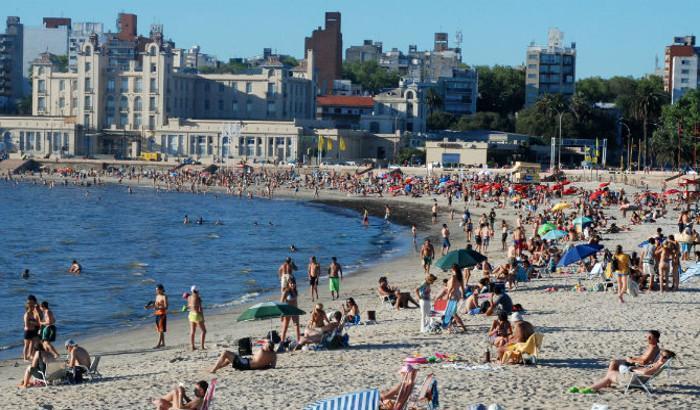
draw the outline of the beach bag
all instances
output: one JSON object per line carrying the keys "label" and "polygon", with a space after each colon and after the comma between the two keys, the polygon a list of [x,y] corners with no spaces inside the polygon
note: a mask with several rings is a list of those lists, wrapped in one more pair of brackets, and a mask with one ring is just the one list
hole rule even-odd
{"label": "beach bag", "polygon": [[279,333],[275,330],[271,330],[267,335],[267,339],[271,341],[274,344],[280,343],[281,339]]}

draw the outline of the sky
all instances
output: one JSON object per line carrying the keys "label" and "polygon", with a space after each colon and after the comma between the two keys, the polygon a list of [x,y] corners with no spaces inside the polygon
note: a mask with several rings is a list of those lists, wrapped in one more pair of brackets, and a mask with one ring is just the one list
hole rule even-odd
{"label": "sky", "polygon": [[662,67],[664,47],[672,42],[674,36],[694,34],[700,37],[700,0],[676,0],[671,8],[664,0],[326,0],[259,0],[251,1],[227,0],[2,0],[2,19],[7,15],[18,15],[26,26],[40,26],[44,16],[70,17],[75,21],[96,21],[104,23],[106,29],[114,31],[118,12],[137,13],[139,34],[147,35],[151,23],[163,24],[166,37],[175,41],[178,47],[187,48],[197,43],[205,53],[212,54],[225,61],[232,57],[248,57],[262,54],[262,48],[269,47],[279,53],[303,57],[304,37],[323,24],[325,11],[341,11],[342,17],[343,49],[369,39],[383,42],[385,51],[394,47],[407,52],[408,44],[416,44],[420,50],[432,49],[433,32],[442,31],[449,33],[451,46],[455,46],[455,33],[460,29],[463,34],[463,62],[470,65],[521,65],[525,59],[527,45],[534,41],[538,44],[546,44],[548,28],[556,27],[563,31],[565,45],[576,41],[577,55],[577,78],[596,76],[607,78],[618,75],[639,77],[653,72],[656,55]]}

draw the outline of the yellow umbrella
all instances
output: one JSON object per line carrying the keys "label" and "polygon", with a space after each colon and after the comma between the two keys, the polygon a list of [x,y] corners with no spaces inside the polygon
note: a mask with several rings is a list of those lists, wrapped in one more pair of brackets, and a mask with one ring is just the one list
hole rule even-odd
{"label": "yellow umbrella", "polygon": [[561,202],[552,207],[551,211],[554,212],[558,212],[564,209],[571,207],[571,205],[567,203],[563,202]]}

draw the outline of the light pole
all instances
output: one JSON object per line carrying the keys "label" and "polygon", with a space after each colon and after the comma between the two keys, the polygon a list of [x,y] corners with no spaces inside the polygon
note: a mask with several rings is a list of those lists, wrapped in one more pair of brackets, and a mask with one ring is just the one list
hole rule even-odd
{"label": "light pole", "polygon": [[561,112],[557,111],[558,113],[559,118],[558,122],[559,130],[559,137],[558,164],[558,168],[561,172],[561,159],[562,139],[562,120],[564,112],[562,110]]}
{"label": "light pole", "polygon": [[622,120],[618,120],[618,123],[622,125],[626,128],[628,133],[627,136],[627,165],[626,170],[629,170],[630,166],[630,159],[631,149],[630,145],[631,137],[631,131],[629,126]]}

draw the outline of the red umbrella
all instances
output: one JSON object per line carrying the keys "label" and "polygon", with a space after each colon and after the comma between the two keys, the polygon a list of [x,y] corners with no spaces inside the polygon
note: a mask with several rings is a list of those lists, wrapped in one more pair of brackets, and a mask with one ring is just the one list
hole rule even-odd
{"label": "red umbrella", "polygon": [[563,186],[571,184],[571,181],[565,180],[563,181],[562,181],[559,183]]}
{"label": "red umbrella", "polygon": [[681,193],[679,192],[682,192],[677,189],[669,189],[664,192],[664,195],[671,195]]}
{"label": "red umbrella", "polygon": [[594,192],[589,196],[590,201],[591,200],[596,200],[601,197],[604,193],[604,191],[601,191],[599,190]]}
{"label": "red umbrella", "polygon": [[605,183],[600,183],[599,186],[599,188],[603,188],[609,186],[610,184],[610,182],[603,182]]}
{"label": "red umbrella", "polygon": [[534,188],[538,191],[542,191],[547,190],[547,186],[543,185],[539,185]]}
{"label": "red umbrella", "polygon": [[564,195],[571,195],[576,193],[577,192],[575,188],[571,187],[566,189],[561,193]]}

